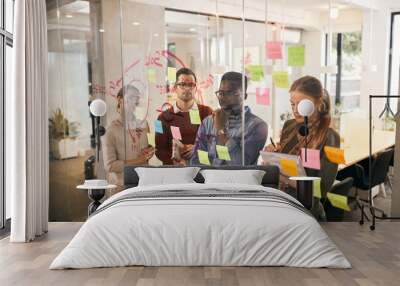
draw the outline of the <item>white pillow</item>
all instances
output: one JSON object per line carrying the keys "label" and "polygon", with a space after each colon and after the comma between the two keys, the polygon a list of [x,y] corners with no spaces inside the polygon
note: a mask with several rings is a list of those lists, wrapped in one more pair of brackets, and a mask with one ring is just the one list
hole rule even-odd
{"label": "white pillow", "polygon": [[257,185],[261,185],[262,179],[266,172],[261,170],[223,170],[207,169],[200,172],[204,178],[206,183],[229,183],[242,184]]}
{"label": "white pillow", "polygon": [[151,168],[139,167],[134,169],[139,177],[138,187],[139,186],[157,185],[174,184],[195,183],[194,179],[201,168],[197,167],[172,168]]}

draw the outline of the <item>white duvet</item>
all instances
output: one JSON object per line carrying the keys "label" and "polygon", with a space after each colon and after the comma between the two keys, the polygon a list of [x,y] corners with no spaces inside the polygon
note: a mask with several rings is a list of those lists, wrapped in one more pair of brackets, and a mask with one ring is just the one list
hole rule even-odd
{"label": "white duvet", "polygon": [[233,197],[219,198],[210,197],[158,198],[122,201],[118,203],[112,203],[135,192],[181,190],[192,190],[204,191],[211,189],[220,191],[229,190],[261,190],[298,203],[295,199],[278,190],[253,185],[213,184],[184,184],[176,185],[137,187],[126,190],[111,197],[100,206],[101,211],[89,218],[72,240],[51,264],[49,269],[105,267],[136,265],[155,266],[281,266],[349,268],[350,264],[313,217],[288,204],[254,198],[237,198]]}

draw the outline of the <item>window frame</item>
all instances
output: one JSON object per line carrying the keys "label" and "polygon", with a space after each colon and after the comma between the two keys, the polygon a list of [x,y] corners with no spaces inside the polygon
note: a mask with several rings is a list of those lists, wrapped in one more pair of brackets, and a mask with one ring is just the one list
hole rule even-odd
{"label": "window frame", "polygon": [[[8,55],[6,55],[7,46],[13,48],[13,34],[6,30],[6,6],[5,0],[0,0],[1,11],[0,32],[0,61],[2,64],[0,68],[0,118],[2,119],[0,122],[0,237],[10,232],[10,219],[7,220],[6,215],[6,200],[5,177],[5,131],[6,126],[5,119],[5,102],[6,82],[5,78],[6,74],[6,59]],[[12,10],[14,14],[15,1],[16,0],[12,0],[13,9]]]}

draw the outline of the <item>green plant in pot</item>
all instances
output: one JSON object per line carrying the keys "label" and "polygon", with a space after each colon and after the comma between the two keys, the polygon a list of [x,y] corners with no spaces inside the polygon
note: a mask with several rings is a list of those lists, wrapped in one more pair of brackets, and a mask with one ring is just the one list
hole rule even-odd
{"label": "green plant in pot", "polygon": [[78,156],[78,149],[76,139],[79,133],[79,122],[70,122],[64,115],[60,108],[57,108],[52,114],[49,120],[49,129],[50,149],[55,159],[64,159],[76,157]]}

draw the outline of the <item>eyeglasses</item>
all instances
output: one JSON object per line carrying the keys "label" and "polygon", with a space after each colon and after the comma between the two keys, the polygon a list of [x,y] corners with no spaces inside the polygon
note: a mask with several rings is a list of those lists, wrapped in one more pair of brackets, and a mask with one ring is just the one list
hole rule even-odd
{"label": "eyeglasses", "polygon": [[237,90],[219,90],[215,92],[215,94],[218,98],[227,97],[231,97],[236,96],[240,94]]}
{"label": "eyeglasses", "polygon": [[196,87],[196,83],[190,83],[180,82],[182,83],[178,83],[175,85],[183,89],[185,88],[189,88],[191,89],[195,87]]}

